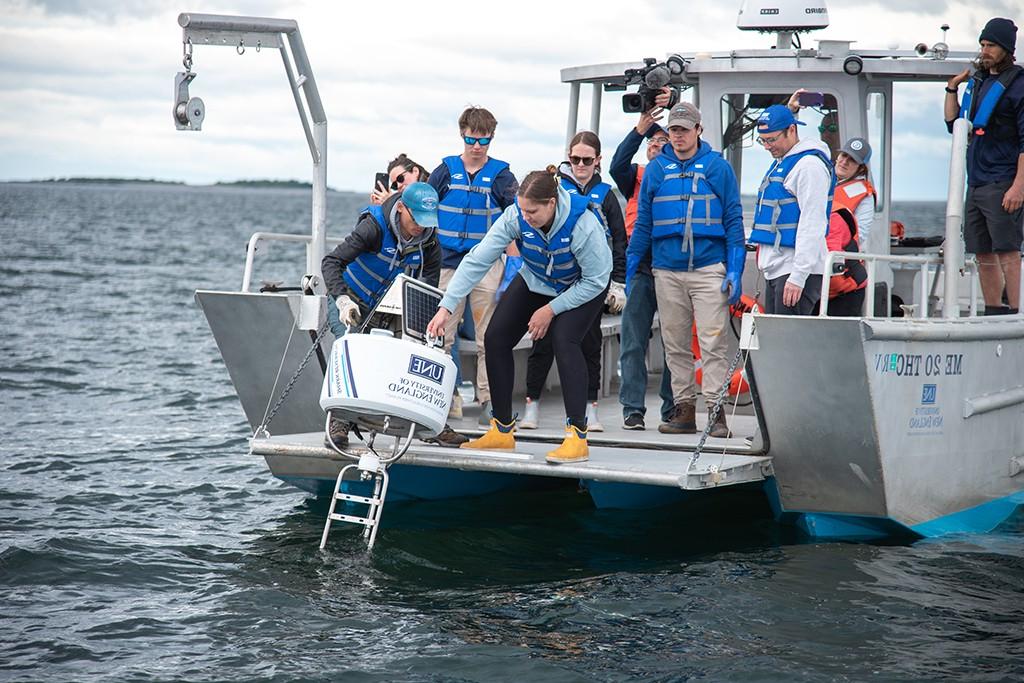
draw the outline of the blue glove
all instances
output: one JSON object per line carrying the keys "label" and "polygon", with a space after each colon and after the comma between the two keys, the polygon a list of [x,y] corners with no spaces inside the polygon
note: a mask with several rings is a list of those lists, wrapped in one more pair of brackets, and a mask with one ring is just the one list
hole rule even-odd
{"label": "blue glove", "polygon": [[635,254],[630,254],[627,252],[626,260],[625,293],[628,298],[631,286],[631,283],[640,263],[640,257]]}
{"label": "blue glove", "polygon": [[742,276],[744,268],[746,256],[746,250],[742,247],[729,247],[726,264],[726,275],[722,282],[721,289],[722,292],[729,292],[728,304],[733,305],[739,303],[742,292]]}
{"label": "blue glove", "polygon": [[520,256],[514,256],[506,255],[502,279],[495,295],[495,300],[499,299],[504,292],[518,273],[523,264],[523,258]]}

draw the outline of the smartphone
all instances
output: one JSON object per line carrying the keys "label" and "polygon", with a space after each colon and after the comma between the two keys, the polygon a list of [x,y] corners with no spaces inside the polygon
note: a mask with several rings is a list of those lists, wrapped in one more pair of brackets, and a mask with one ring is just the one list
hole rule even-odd
{"label": "smartphone", "polygon": [[803,92],[798,94],[798,104],[805,107],[824,106],[824,94],[819,92]]}
{"label": "smartphone", "polygon": [[390,182],[389,181],[389,175],[386,173],[375,173],[375,179],[374,184],[372,189],[375,191],[380,191],[380,188],[384,188],[384,190],[388,190]]}

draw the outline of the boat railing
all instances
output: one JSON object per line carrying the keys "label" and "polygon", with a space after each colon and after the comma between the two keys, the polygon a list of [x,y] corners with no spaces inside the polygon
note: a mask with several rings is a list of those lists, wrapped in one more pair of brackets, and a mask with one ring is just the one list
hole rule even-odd
{"label": "boat railing", "polygon": [[[920,269],[919,283],[915,290],[913,309],[913,318],[929,318],[929,301],[934,287],[929,285],[929,272],[932,267],[940,268],[944,266],[944,254],[911,255],[875,254],[855,252],[834,251],[827,253],[825,263],[825,274],[832,274],[834,263],[848,259],[860,260],[865,263],[867,274],[866,292],[873,292],[876,279],[876,263],[881,262],[918,265]],[[974,317],[977,312],[977,262],[972,256],[963,261],[964,271],[970,275],[970,293],[969,316]],[[820,308],[819,316],[828,316],[828,310],[830,283],[831,277],[825,276],[822,283],[821,300],[823,304]],[[864,316],[875,317],[875,300],[873,296],[866,296]]]}
{"label": "boat railing", "polygon": [[[252,234],[248,242],[241,291],[246,294],[250,292],[255,256],[261,242],[286,242],[303,243],[305,247],[307,264],[310,261],[314,244],[312,235],[266,232],[259,231]],[[337,238],[325,237],[327,245],[334,246],[341,242],[343,238]]]}

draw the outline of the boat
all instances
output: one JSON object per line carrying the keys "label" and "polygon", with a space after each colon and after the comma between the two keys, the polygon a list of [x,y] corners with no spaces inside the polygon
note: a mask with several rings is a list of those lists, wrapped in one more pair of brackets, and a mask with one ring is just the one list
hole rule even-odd
{"label": "boat", "polygon": [[[407,438],[393,462],[342,475],[342,469],[368,452],[355,446],[347,454],[323,445],[324,413],[318,402],[334,340],[324,324],[326,299],[318,265],[333,239],[326,236],[326,117],[296,21],[182,13],[183,71],[175,79],[174,121],[179,130],[199,130],[206,111],[202,101],[188,95],[195,46],[279,49],[312,158],[312,223],[309,235],[256,232],[249,241],[240,290],[195,292],[253,432],[250,448],[280,480],[335,504],[348,479],[387,469],[387,500],[439,500],[511,490],[561,486],[585,490],[598,508],[650,508],[739,486],[765,496],[776,518],[814,537],[859,540],[905,535],[920,537],[993,530],[1024,504],[1024,316],[978,317],[976,264],[964,258],[961,234],[967,121],[954,125],[944,245],[891,248],[888,231],[874,230],[860,254],[870,275],[864,315],[858,318],[802,317],[746,313],[737,327],[734,362],[749,382],[749,394],[717,407],[729,411],[733,439],[623,431],[606,420],[605,432],[590,432],[591,459],[578,465],[548,465],[543,454],[562,438],[563,416],[549,412],[538,430],[518,433],[516,452],[502,453],[441,448]],[[819,40],[816,48],[802,47],[800,34],[829,25],[825,2],[743,2],[737,26],[774,37],[767,49],[669,54],[668,58],[572,67],[560,72],[569,89],[567,140],[577,131],[582,88],[593,93],[589,129],[599,133],[602,93],[623,91],[656,69],[704,111],[704,139],[722,151],[743,185],[761,177],[768,155],[751,151],[757,113],[801,88],[824,93],[825,106],[810,114],[812,124],[829,115],[840,140],[861,136],[871,142],[879,197],[874,224],[889,226],[892,210],[894,85],[911,82],[942,83],[968,66],[973,54],[950,51],[944,41],[910,50],[855,49],[849,41]],[[307,257],[293,287],[251,291],[258,247],[276,240],[303,244]],[[618,318],[603,318],[605,395],[616,369]],[[470,435],[480,433],[472,410],[452,427]],[[748,261],[743,291],[756,292],[756,267]],[[650,362],[658,370],[658,337],[655,329]],[[618,414],[618,403],[605,396],[604,414]],[[517,352],[524,367],[528,341]]]}

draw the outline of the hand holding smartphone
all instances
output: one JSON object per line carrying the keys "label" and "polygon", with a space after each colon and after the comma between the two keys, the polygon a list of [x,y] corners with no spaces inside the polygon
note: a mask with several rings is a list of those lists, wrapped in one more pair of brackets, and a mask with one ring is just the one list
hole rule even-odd
{"label": "hand holding smartphone", "polygon": [[798,94],[798,104],[803,107],[819,107],[824,105],[824,94],[820,92],[802,92]]}
{"label": "hand holding smartphone", "polygon": [[373,189],[375,191],[381,191],[386,192],[389,188],[389,175],[386,173],[376,173]]}

